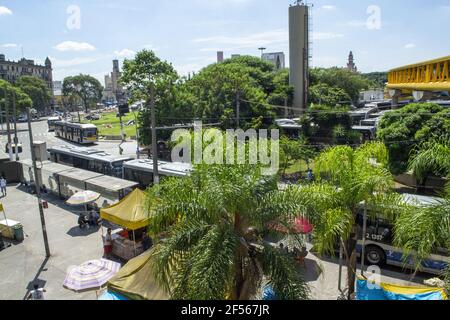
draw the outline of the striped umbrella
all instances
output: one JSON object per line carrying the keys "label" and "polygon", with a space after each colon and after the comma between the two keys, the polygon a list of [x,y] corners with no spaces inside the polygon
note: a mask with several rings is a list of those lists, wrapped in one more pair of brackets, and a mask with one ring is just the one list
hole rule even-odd
{"label": "striped umbrella", "polygon": [[76,291],[76,292],[101,288],[118,272],[121,267],[119,263],[104,259],[99,260],[92,260],[70,270],[67,275],[63,285],[67,288]]}
{"label": "striped umbrella", "polygon": [[85,191],[79,192],[75,194],[66,201],[67,204],[72,205],[84,205],[95,201],[99,199],[101,195],[99,193],[87,190],[88,191]]}

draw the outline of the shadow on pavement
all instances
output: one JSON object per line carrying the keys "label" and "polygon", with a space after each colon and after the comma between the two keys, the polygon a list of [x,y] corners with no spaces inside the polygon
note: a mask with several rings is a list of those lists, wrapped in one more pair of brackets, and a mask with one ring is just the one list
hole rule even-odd
{"label": "shadow on pavement", "polygon": [[43,271],[44,272],[47,271],[46,265],[48,262],[50,258],[48,257],[45,258],[45,259],[38,270],[33,280],[29,282],[29,283],[26,288],[28,290],[23,298],[23,300],[26,300],[31,291],[34,290],[34,286],[36,283],[39,287],[40,288],[44,288],[46,284],[46,281],[39,279],[39,277]]}
{"label": "shadow on pavement", "polygon": [[72,237],[85,237],[98,232],[100,229],[100,227],[98,226],[92,227],[94,226],[90,226],[89,229],[80,229],[79,226],[75,226],[73,227],[66,233]]}

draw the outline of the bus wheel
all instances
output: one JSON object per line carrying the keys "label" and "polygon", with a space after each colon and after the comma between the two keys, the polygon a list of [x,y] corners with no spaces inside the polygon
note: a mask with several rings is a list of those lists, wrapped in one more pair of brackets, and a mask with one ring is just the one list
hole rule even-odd
{"label": "bus wheel", "polygon": [[368,263],[372,265],[383,266],[386,262],[386,256],[383,250],[378,247],[374,246],[370,246],[366,247],[366,257],[365,257]]}

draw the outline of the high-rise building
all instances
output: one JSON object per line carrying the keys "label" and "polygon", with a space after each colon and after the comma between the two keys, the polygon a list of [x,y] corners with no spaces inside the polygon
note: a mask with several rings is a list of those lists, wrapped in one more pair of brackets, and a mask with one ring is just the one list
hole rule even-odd
{"label": "high-rise building", "polygon": [[352,51],[350,51],[348,59],[347,68],[350,71],[355,73],[358,72],[358,69],[354,61],[354,56]]}
{"label": "high-rise building", "polygon": [[6,59],[4,54],[0,54],[0,78],[7,81],[11,83],[15,83],[20,77],[25,75],[30,76],[34,76],[41,79],[46,82],[49,89],[53,95],[53,86],[52,65],[50,59],[47,57],[45,61],[45,65],[39,65],[35,64],[33,60],[23,58],[18,61],[10,61]]}
{"label": "high-rise building", "polygon": [[303,1],[295,1],[297,2],[289,7],[289,38],[290,60],[290,83],[294,88],[293,108],[297,109],[299,111],[294,111],[295,115],[299,115],[306,109],[308,98],[307,96],[309,83],[308,84],[309,64],[309,6],[303,3]]}
{"label": "high-rise building", "polygon": [[276,70],[280,70],[285,68],[285,54],[282,52],[276,52],[274,53],[265,53],[262,55],[262,59],[271,63],[275,65]]}
{"label": "high-rise building", "polygon": [[224,61],[224,52],[222,51],[218,51],[217,54],[217,63],[220,63]]}

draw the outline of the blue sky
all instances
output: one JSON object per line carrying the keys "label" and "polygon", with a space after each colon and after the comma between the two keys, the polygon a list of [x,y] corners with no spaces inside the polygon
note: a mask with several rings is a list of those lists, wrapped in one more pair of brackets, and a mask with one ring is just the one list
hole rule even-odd
{"label": "blue sky", "polygon": [[[112,59],[132,58],[134,53],[144,48],[155,50],[158,56],[171,62],[181,74],[187,74],[215,61],[216,51],[223,50],[228,58],[232,53],[259,55],[258,47],[263,46],[270,51],[283,51],[288,55],[288,6],[295,1],[286,0],[74,0],[0,0],[0,50],[10,60],[22,58],[22,46],[25,56],[42,64],[47,55],[53,60],[55,80],[62,80],[65,76],[88,72],[103,81],[103,76],[112,70]],[[358,68],[363,72],[380,71],[422,60],[450,55],[450,43],[448,39],[450,28],[450,1],[438,0],[419,1],[415,0],[319,0],[313,1],[313,66],[345,66],[349,51],[353,50]],[[381,25],[367,24],[379,8]],[[72,19],[77,17],[77,7],[80,13],[80,19]]]}

